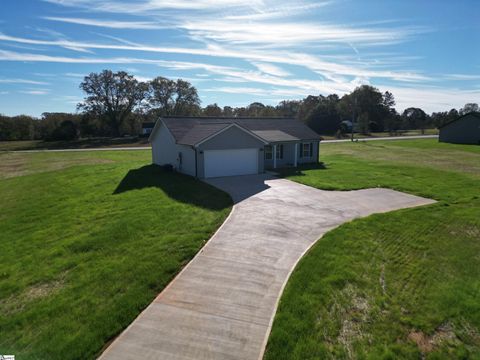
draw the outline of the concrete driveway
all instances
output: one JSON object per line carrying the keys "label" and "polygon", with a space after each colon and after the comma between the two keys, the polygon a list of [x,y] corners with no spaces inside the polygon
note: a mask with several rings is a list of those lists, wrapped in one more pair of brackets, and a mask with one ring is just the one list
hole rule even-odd
{"label": "concrete driveway", "polygon": [[434,201],[387,189],[372,189],[344,192],[319,190],[283,179],[278,179],[265,175],[246,176],[211,179],[207,182],[228,192],[236,203],[230,216],[202,250],[147,308],[111,345],[102,355],[102,359],[257,359],[262,357],[280,295],[291,272],[304,253],[326,232],[352,219],[397,209],[430,204]]}

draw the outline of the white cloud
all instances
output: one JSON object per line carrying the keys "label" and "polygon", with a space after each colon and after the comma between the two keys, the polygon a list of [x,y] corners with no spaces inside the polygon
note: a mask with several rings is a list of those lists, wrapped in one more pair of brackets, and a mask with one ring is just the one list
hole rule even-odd
{"label": "white cloud", "polygon": [[50,93],[50,91],[48,90],[40,89],[34,90],[36,89],[33,89],[29,90],[23,90],[18,92],[21,93],[29,95],[46,95]]}
{"label": "white cloud", "polygon": [[224,8],[253,7],[260,6],[263,2],[260,0],[178,0],[174,1],[168,0],[149,0],[137,2],[133,5],[131,2],[111,1],[81,0],[43,0],[43,1],[59,5],[74,7],[79,7],[87,9],[91,11],[117,13],[132,13],[143,14],[161,10],[204,10],[216,10]]}
{"label": "white cloud", "polygon": [[419,28],[399,28],[395,29],[365,28],[359,28],[348,26],[313,23],[285,22],[253,22],[239,21],[235,22],[223,19],[202,18],[187,20],[179,26],[189,31],[193,37],[234,45],[267,45],[274,48],[285,48],[289,46],[300,46],[308,44],[318,44],[338,43],[377,46],[402,42],[423,30]]}
{"label": "white cloud", "polygon": [[472,74],[447,74],[443,76],[445,77],[444,78],[452,80],[468,81],[471,80],[480,80],[480,75]]}
{"label": "white cloud", "polygon": [[480,89],[474,90],[468,90],[452,88],[436,87],[423,86],[415,87],[404,87],[392,86],[381,86],[379,87],[381,91],[389,91],[393,93],[395,97],[397,105],[397,110],[401,111],[409,107],[418,107],[427,112],[450,110],[452,108],[460,108],[464,106],[464,104],[471,102],[480,103]]}
{"label": "white cloud", "polygon": [[44,17],[44,19],[54,21],[82,25],[100,27],[118,29],[140,29],[144,30],[151,29],[160,29],[164,27],[152,22],[130,21],[101,20],[88,19],[84,18],[77,18],[55,17]]}
{"label": "white cloud", "polygon": [[[272,52],[252,51],[230,50],[217,45],[208,45],[207,48],[193,48],[161,47],[138,44],[134,45],[112,44],[105,44],[82,42],[76,42],[65,40],[44,40],[30,39],[10,36],[0,33],[0,41],[5,41],[39,45],[57,46],[66,48],[87,49],[122,50],[131,51],[161,53],[171,53],[197,55],[213,57],[233,58],[237,58],[249,61],[257,61],[271,63],[278,63],[302,66],[316,72],[320,75],[333,80],[340,75],[355,76],[373,78],[385,78],[400,81],[418,81],[429,80],[428,76],[413,72],[374,70],[359,66],[354,66],[323,60],[317,56],[301,53],[281,51]],[[88,63],[87,57],[78,62]],[[97,62],[92,59],[91,63]],[[101,62],[108,63],[108,61],[102,61]],[[128,63],[124,61],[121,63]]]}
{"label": "white cloud", "polygon": [[268,74],[278,76],[287,76],[291,75],[290,73],[275,65],[267,63],[255,62],[251,63],[256,66],[260,71],[265,73]]}
{"label": "white cloud", "polygon": [[23,79],[11,78],[13,79],[0,78],[0,84],[22,84],[41,85],[48,85],[49,83],[41,81],[36,81],[27,79]]}

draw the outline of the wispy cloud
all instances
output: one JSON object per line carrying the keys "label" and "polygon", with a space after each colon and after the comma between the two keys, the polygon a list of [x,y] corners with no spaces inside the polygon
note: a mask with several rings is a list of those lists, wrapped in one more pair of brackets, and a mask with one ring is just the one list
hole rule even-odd
{"label": "wispy cloud", "polygon": [[446,74],[445,76],[444,74],[444,78],[452,80],[463,80],[467,81],[476,80],[480,80],[480,73],[479,75],[475,74]]}
{"label": "wispy cloud", "polygon": [[287,76],[291,75],[289,72],[275,65],[267,63],[255,62],[251,63],[261,71],[267,74],[278,76]]}
{"label": "wispy cloud", "polygon": [[117,13],[134,13],[141,14],[150,13],[154,11],[173,9],[174,10],[209,10],[223,8],[261,6],[264,1],[258,0],[224,0],[220,1],[202,0],[178,0],[174,1],[166,0],[148,0],[136,2],[133,6],[132,2],[115,1],[77,0],[43,0],[43,1],[59,5],[71,7],[78,7],[87,9],[91,11]]}
{"label": "wispy cloud", "polygon": [[[333,61],[329,61],[323,60],[317,56],[302,53],[286,52],[276,51],[278,52],[251,51],[245,52],[238,50],[230,50],[218,45],[208,45],[207,48],[193,48],[161,47],[139,44],[135,45],[89,43],[85,42],[77,42],[62,40],[44,40],[30,39],[10,36],[0,33],[0,41],[7,41],[30,44],[56,46],[67,48],[119,50],[160,53],[171,53],[195,55],[199,55],[212,57],[237,58],[249,61],[257,61],[269,63],[279,63],[302,66],[307,68],[327,78],[334,80],[340,75],[380,78],[386,78],[401,81],[420,81],[430,79],[426,76],[415,72],[403,71],[395,71],[373,70],[362,67],[340,64]],[[76,61],[72,58],[64,62],[93,63],[107,63],[110,61],[96,61],[95,59],[81,58]],[[37,56],[38,59],[46,59],[47,57]],[[129,63],[125,58],[121,63]],[[42,61],[32,59],[31,61]],[[130,63],[134,63],[134,58]],[[54,62],[61,62],[57,60]]]}
{"label": "wispy cloud", "polygon": [[378,28],[361,28],[348,26],[313,23],[283,22],[258,22],[254,23],[243,21],[233,21],[222,19],[201,18],[189,20],[179,26],[187,30],[194,37],[234,45],[266,45],[273,48],[283,48],[308,44],[323,44],[336,43],[363,45],[376,46],[400,43],[424,30],[418,27],[410,27],[386,29]]}
{"label": "wispy cloud", "polygon": [[50,93],[50,91],[45,89],[31,89],[29,90],[22,90],[18,92],[20,93],[30,95],[46,95]]}
{"label": "wispy cloud", "polygon": [[4,78],[0,78],[0,84],[21,84],[40,85],[48,85],[49,83],[41,81],[37,81],[28,79],[8,78],[10,79]]}
{"label": "wispy cloud", "polygon": [[448,110],[452,108],[460,108],[467,103],[474,102],[478,103],[480,98],[480,89],[474,90],[470,90],[455,88],[448,88],[436,86],[399,87],[401,86],[388,85],[390,86],[380,86],[381,91],[390,91],[395,95],[397,106],[397,108],[402,109],[412,106],[419,107],[428,112],[443,110]]}
{"label": "wispy cloud", "polygon": [[165,27],[152,22],[134,21],[127,21],[105,20],[101,20],[82,18],[53,17],[43,17],[47,20],[67,23],[90,26],[107,28],[120,29],[139,29],[143,30],[154,29],[160,29]]}

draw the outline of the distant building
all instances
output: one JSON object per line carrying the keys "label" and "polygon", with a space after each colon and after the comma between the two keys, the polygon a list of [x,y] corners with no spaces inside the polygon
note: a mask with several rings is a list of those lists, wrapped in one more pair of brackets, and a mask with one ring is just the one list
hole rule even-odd
{"label": "distant building", "polygon": [[155,124],[155,122],[144,122],[142,125],[142,133],[140,133],[144,136],[149,136],[152,131]]}
{"label": "distant building", "polygon": [[461,116],[454,120],[445,124],[438,129],[440,130],[439,137],[439,141],[442,142],[462,144],[480,144],[480,113],[473,113],[473,112]]}

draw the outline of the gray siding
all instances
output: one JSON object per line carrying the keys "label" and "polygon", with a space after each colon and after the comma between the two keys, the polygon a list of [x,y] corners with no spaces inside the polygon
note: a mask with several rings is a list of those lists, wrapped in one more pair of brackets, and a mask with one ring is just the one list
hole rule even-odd
{"label": "gray siding", "polygon": [[151,143],[152,147],[152,160],[154,164],[161,165],[170,164],[175,167],[177,160],[177,154],[175,141],[173,137],[163,124],[160,124]]}
{"label": "gray siding", "polygon": [[195,167],[195,150],[190,147],[191,146],[181,145],[177,145],[178,152],[182,154],[182,162],[181,166],[179,163],[179,171],[188,175],[195,176],[196,176]]}
{"label": "gray siding", "polygon": [[[169,164],[173,166],[175,170],[195,177],[195,152],[191,147],[182,145],[177,145],[173,137],[163,124],[160,125],[152,141],[152,163],[159,165],[164,165]],[[182,160],[180,164],[180,154],[181,153]]]}
{"label": "gray siding", "polygon": [[474,115],[466,115],[460,119],[449,124],[440,129],[439,140],[441,142],[455,143],[462,144],[480,144],[480,119]]}
{"label": "gray siding", "polygon": [[236,127],[231,127],[201,144],[198,148],[201,150],[214,150],[231,149],[254,148],[263,148],[263,142],[242,130]]}
{"label": "gray siding", "polygon": [[204,157],[203,150],[220,150],[233,149],[256,148],[259,150],[258,167],[258,173],[264,173],[264,154],[261,150],[264,146],[263,142],[259,140],[240,129],[235,127],[232,127],[213,137],[207,141],[199,145],[197,156],[197,176],[200,178],[204,178]]}

